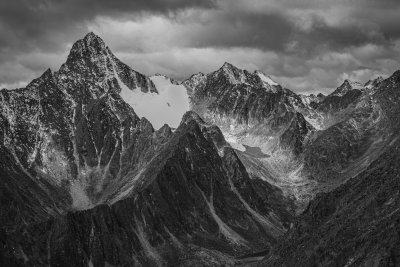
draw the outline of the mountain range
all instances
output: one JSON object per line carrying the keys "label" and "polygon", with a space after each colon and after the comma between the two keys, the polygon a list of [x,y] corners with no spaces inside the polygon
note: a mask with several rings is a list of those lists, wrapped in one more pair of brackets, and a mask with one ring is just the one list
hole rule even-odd
{"label": "mountain range", "polygon": [[364,84],[347,80],[330,95],[300,95],[284,87],[260,71],[250,72],[226,63],[219,69],[208,74],[198,73],[181,82],[162,75],[146,76],[134,70],[119,60],[97,35],[90,33],[73,45],[66,61],[58,71],[47,70],[24,88],[0,90],[0,266],[309,266],[400,266],[400,122],[400,70],[385,79],[379,77]]}

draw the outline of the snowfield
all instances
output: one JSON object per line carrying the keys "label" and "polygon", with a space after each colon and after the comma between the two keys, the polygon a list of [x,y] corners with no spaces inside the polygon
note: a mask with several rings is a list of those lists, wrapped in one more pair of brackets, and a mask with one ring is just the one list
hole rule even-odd
{"label": "snowfield", "polygon": [[156,86],[158,93],[146,93],[142,92],[138,89],[130,90],[122,81],[118,80],[119,84],[122,89],[120,94],[124,101],[131,106],[139,117],[144,117],[150,121],[155,129],[161,128],[164,124],[168,124],[171,128],[177,128],[185,112],[189,110],[189,97],[186,88],[182,85],[173,84],[170,79],[164,76],[152,76],[150,78]]}

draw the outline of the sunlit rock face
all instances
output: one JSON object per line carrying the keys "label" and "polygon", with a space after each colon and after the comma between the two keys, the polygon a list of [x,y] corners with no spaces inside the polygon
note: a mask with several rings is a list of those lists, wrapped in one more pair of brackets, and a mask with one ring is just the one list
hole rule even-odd
{"label": "sunlit rock face", "polygon": [[301,174],[303,167],[301,156],[309,136],[314,129],[313,125],[306,119],[305,115],[309,115],[311,109],[302,96],[296,94],[289,90],[284,88],[266,75],[258,71],[252,73],[238,68],[226,62],[219,70],[205,75],[195,75],[183,82],[190,93],[191,109],[196,112],[207,122],[218,125],[226,139],[235,150],[251,176],[260,178],[281,188],[287,196],[294,197],[301,201],[303,197],[308,199],[308,192],[312,185],[306,181],[306,175]]}

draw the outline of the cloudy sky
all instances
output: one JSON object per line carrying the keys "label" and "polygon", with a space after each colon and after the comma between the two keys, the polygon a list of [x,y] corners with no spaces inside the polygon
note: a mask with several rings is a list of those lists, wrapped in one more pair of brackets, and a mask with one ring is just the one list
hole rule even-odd
{"label": "cloudy sky", "polygon": [[194,73],[201,72],[207,73],[218,68],[226,61],[251,71],[259,68],[280,83],[298,93],[329,92],[347,78],[363,82],[378,75],[389,75],[400,67],[400,0],[392,0],[211,0],[34,0],[0,0],[0,87],[13,88],[23,86],[50,67],[55,71],[63,63],[73,42],[83,37],[87,32],[92,31],[99,35],[119,58],[136,70],[149,75],[156,73],[165,74],[177,79],[183,79]]}

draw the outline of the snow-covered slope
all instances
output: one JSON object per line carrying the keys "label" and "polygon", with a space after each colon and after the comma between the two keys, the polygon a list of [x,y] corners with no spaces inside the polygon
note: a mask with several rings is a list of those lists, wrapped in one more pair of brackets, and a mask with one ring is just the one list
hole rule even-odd
{"label": "snow-covered slope", "polygon": [[269,85],[277,86],[279,84],[274,81],[268,76],[261,72],[257,71],[256,70],[256,74],[259,76],[263,83],[265,83]]}
{"label": "snow-covered slope", "polygon": [[144,117],[150,121],[155,129],[160,129],[164,124],[168,124],[171,127],[176,128],[179,124],[185,112],[189,110],[189,99],[186,88],[182,85],[173,84],[170,79],[164,76],[157,75],[150,77],[157,89],[158,93],[153,92],[145,93],[138,90],[130,90],[122,81],[118,81],[122,90],[120,94],[126,103],[133,107],[136,113],[140,117]]}

